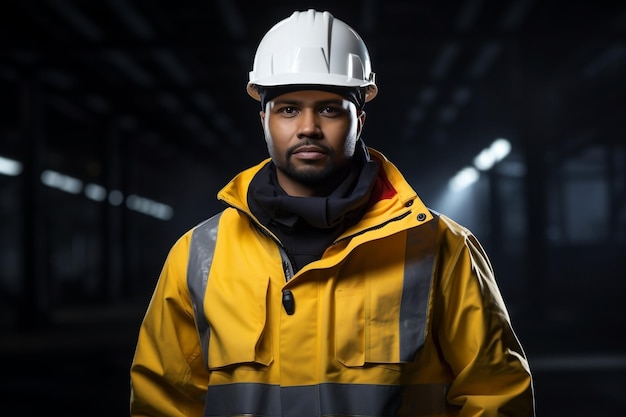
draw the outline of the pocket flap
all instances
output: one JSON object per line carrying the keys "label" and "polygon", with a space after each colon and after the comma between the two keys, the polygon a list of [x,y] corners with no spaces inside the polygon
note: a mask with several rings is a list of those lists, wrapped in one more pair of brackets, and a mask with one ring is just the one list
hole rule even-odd
{"label": "pocket flap", "polygon": [[[264,337],[267,324],[267,299],[270,281],[268,277],[263,278],[259,277],[238,278],[233,276],[216,279],[212,278],[209,282],[205,304],[210,330],[208,353],[208,361],[209,369],[215,369],[235,364],[248,363],[256,363],[267,366],[272,362],[273,358],[271,343],[271,337]],[[250,285],[250,280],[255,280],[257,285]]]}

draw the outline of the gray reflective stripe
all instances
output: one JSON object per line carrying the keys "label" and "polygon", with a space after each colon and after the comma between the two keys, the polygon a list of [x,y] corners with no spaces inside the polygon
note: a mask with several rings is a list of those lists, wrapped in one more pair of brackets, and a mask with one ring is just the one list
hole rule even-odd
{"label": "gray reflective stripe", "polygon": [[286,387],[256,383],[238,383],[234,384],[209,386],[207,394],[204,415],[206,417],[237,416],[241,415],[271,417],[344,416],[377,417],[402,415],[411,416],[424,416],[449,413],[453,409],[444,401],[448,385],[441,384],[401,386],[357,384],[344,384],[330,383],[306,386]]}
{"label": "gray reflective stripe", "polygon": [[187,283],[190,294],[195,317],[195,321],[200,341],[205,365],[208,370],[208,350],[210,331],[205,315],[204,308],[204,300],[207,284],[209,272],[211,267],[216,243],[219,220],[221,216],[221,212],[195,227],[192,233],[189,251],[189,257],[187,271]]}
{"label": "gray reflective stripe", "polygon": [[426,336],[427,316],[431,286],[438,221],[439,217],[435,215],[434,219],[419,227],[409,229],[407,233],[406,250],[404,272],[404,279],[400,310],[399,332],[400,336],[400,361],[409,362],[413,360],[418,348],[422,346]]}

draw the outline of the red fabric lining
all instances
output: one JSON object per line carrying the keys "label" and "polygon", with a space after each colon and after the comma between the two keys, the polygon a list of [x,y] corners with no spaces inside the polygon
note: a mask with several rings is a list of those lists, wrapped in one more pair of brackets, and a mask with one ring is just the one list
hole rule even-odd
{"label": "red fabric lining", "polygon": [[378,172],[373,190],[371,196],[370,202],[370,206],[379,201],[385,199],[389,199],[395,196],[397,192],[388,179],[384,171],[381,166]]}

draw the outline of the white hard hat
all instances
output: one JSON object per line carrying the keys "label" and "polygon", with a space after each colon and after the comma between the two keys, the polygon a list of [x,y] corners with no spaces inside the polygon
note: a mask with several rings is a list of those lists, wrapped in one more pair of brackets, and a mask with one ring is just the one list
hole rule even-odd
{"label": "white hard hat", "polygon": [[249,74],[247,88],[248,94],[257,100],[261,100],[257,87],[267,87],[297,85],[319,85],[323,86],[365,88],[365,102],[374,98],[378,92],[375,82],[375,74],[371,69],[370,57],[365,44],[361,38],[352,28],[329,13],[310,9],[307,11],[294,13],[271,28],[262,39],[258,47],[254,58],[253,69]]}

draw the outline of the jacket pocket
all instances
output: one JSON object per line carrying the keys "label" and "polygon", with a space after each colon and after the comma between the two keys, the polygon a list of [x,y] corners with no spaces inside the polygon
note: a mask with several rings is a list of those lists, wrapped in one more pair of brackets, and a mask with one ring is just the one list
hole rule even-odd
{"label": "jacket pocket", "polygon": [[336,292],[335,315],[335,347],[337,360],[347,367],[363,366],[365,362],[365,335],[364,294],[364,290],[339,290]]}
{"label": "jacket pocket", "polygon": [[270,334],[266,334],[267,320],[267,293],[269,289],[269,278],[255,279],[258,284],[251,286],[240,281],[238,286],[236,278],[230,277],[226,285],[217,285],[208,289],[205,310],[209,319],[210,333],[208,347],[208,363],[209,369],[214,370],[238,364],[260,365],[265,368],[273,361],[273,357]]}
{"label": "jacket pocket", "polygon": [[[347,367],[359,367],[368,364],[377,364],[394,369],[402,363],[411,361],[423,344],[423,339],[414,335],[424,333],[425,321],[407,319],[407,314],[402,311],[402,299],[403,287],[379,280],[375,282],[370,282],[367,288],[338,289],[335,294],[335,351],[337,360]],[[411,309],[419,310],[427,300],[422,300],[422,303],[411,304]]]}

